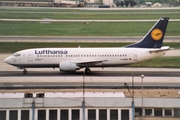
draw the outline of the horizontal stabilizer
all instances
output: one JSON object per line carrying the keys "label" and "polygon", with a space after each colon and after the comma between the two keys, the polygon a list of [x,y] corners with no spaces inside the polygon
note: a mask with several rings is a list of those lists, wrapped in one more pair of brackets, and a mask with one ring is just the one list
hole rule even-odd
{"label": "horizontal stabilizer", "polygon": [[154,52],[165,51],[169,50],[171,48],[168,46],[163,46],[165,47],[161,47],[160,49],[154,49],[149,51],[150,53]]}

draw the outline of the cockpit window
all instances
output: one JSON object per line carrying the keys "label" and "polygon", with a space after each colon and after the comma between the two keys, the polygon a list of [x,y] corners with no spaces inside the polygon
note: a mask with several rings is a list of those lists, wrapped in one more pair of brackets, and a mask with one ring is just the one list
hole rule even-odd
{"label": "cockpit window", "polygon": [[14,54],[15,57],[18,57],[22,54],[17,53]]}

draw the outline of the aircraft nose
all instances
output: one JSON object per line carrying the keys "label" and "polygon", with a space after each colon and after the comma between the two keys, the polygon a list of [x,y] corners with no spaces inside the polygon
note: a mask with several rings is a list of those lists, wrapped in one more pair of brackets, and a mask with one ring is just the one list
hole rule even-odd
{"label": "aircraft nose", "polygon": [[5,64],[6,63],[11,64],[12,62],[11,56],[4,59]]}

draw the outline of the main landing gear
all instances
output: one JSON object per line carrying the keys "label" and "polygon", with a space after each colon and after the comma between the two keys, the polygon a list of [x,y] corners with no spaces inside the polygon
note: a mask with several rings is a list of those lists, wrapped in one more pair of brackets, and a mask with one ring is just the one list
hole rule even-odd
{"label": "main landing gear", "polygon": [[27,72],[26,68],[24,68],[23,73],[23,74],[27,74]]}
{"label": "main landing gear", "polygon": [[91,70],[87,67],[85,69],[85,74],[91,74]]}

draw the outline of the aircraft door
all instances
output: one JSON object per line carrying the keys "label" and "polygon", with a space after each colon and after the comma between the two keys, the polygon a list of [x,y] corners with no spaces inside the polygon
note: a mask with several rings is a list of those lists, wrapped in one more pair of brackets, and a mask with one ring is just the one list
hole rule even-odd
{"label": "aircraft door", "polygon": [[134,61],[138,61],[138,52],[136,51],[134,51],[133,55],[133,59]]}
{"label": "aircraft door", "polygon": [[30,51],[27,53],[27,57],[28,61],[33,61],[33,55],[32,51]]}

